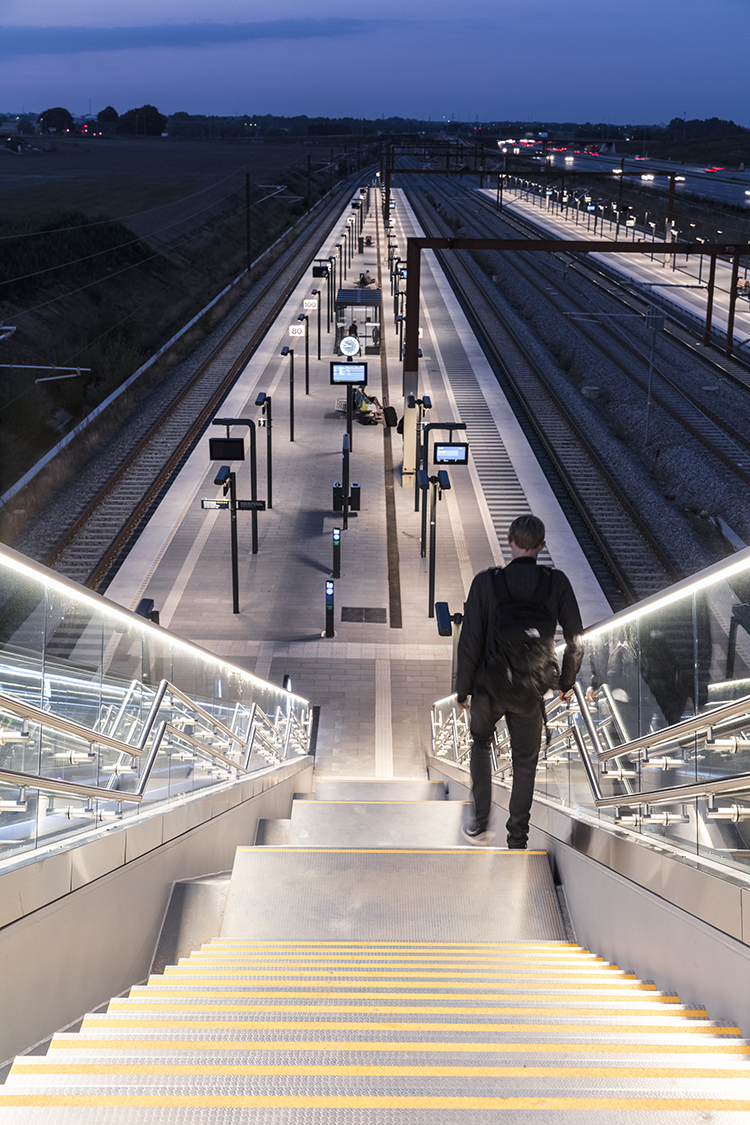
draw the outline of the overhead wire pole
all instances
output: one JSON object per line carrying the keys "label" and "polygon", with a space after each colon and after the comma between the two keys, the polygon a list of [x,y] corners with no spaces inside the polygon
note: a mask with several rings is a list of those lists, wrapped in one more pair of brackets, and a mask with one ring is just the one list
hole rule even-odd
{"label": "overhead wire pole", "polygon": [[250,204],[251,189],[250,178],[250,173],[245,173],[245,208],[246,230],[246,249],[247,271],[250,274],[252,261],[251,252],[251,227]]}
{"label": "overhead wire pole", "polygon": [[725,353],[727,357],[731,357],[733,349],[733,336],[739,269],[739,251],[735,250],[733,257],[731,275],[729,301],[729,310],[727,328],[727,337]]}

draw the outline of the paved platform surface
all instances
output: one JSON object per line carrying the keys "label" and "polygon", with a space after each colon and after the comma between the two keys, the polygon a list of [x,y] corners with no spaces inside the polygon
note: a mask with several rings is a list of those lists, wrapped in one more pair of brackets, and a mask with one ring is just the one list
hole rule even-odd
{"label": "paved platform surface", "polygon": [[[321,707],[316,770],[317,778],[423,778],[430,741],[429,713],[432,702],[450,692],[451,640],[438,637],[435,622],[428,617],[428,564],[419,551],[420,523],[411,489],[401,487],[401,438],[381,426],[355,426],[351,478],[361,483],[362,509],[342,534],[342,576],[335,584],[335,639],[325,639],[324,588],[332,566],[332,529],[342,522],[332,510],[332,483],[341,478],[341,451],[346,422],[335,406],[342,394],[328,382],[333,335],[327,335],[324,306],[321,360],[317,360],[317,315],[310,315],[310,395],[305,395],[304,342],[288,335],[318,279],[306,278],[294,291],[284,312],[249,362],[216,416],[260,418],[256,395],[263,390],[273,398],[273,509],[259,514],[259,554],[252,556],[250,514],[239,512],[240,614],[232,614],[229,515],[201,509],[200,500],[221,495],[213,481],[217,468],[208,461],[208,434],[201,440],[108,589],[106,596],[133,609],[143,595],[154,599],[164,627],[277,684],[290,674],[294,690]],[[507,525],[514,516],[531,509],[545,520],[551,560],[572,577],[587,625],[610,614],[606,602],[433,255],[427,253],[423,270],[421,392],[432,395],[431,421],[465,420],[473,453],[469,467],[451,469],[452,488],[438,505],[436,597],[460,612],[474,574],[502,560]],[[364,233],[372,236],[373,246],[354,256],[345,287],[367,269],[383,283],[383,357],[369,356],[369,390],[403,414],[400,364],[377,192],[374,188]],[[401,193],[396,190],[396,231],[403,256],[408,235],[421,233]],[[282,345],[295,345],[295,441],[289,441],[289,359],[280,355]],[[265,430],[257,431],[259,497],[266,497]],[[344,609],[380,609],[376,622],[341,619]],[[349,208],[318,256],[335,255]],[[249,466],[247,462],[237,470],[238,496],[249,497]],[[387,521],[388,494],[393,495],[393,517]]]}

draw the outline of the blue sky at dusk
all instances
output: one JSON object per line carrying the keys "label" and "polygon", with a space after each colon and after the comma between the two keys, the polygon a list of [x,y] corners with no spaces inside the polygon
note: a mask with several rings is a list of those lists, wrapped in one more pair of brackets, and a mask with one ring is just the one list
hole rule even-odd
{"label": "blue sky at dusk", "polygon": [[263,113],[374,117],[397,115],[437,119],[604,120],[625,123],[666,121],[675,116],[728,118],[750,126],[747,86],[750,0],[632,0],[624,5],[583,0],[565,5],[558,0],[459,0],[378,0],[378,4],[344,4],[327,0],[256,0],[251,4],[237,0],[130,0],[127,5],[91,0],[0,0],[0,110],[39,110],[61,104],[77,115],[112,104],[119,112],[149,102],[166,112],[221,114]]}

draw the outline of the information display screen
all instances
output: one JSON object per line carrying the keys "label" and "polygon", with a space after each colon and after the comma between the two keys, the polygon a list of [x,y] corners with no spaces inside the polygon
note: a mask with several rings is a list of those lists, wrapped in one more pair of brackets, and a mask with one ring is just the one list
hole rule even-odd
{"label": "information display screen", "polygon": [[434,464],[439,465],[449,464],[454,465],[467,465],[469,445],[463,442],[436,442],[434,446]]}
{"label": "information display screen", "polygon": [[330,370],[330,379],[331,385],[367,384],[367,363],[342,363],[331,361]]}

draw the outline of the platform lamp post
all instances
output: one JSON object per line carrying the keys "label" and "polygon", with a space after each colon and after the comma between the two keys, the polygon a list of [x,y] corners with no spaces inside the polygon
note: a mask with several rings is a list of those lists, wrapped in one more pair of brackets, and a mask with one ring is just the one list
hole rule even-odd
{"label": "platform lamp post", "polygon": [[233,614],[240,614],[239,595],[238,537],[237,526],[236,478],[235,472],[230,471],[229,466],[224,465],[219,469],[213,483],[222,487],[225,496],[229,491],[230,531],[231,553]]}
{"label": "platform lamp post", "polygon": [[429,582],[428,605],[428,617],[432,619],[435,615],[436,542],[436,526],[437,504],[444,491],[448,491],[451,487],[447,471],[439,470],[437,474],[431,477],[426,469],[419,469],[417,475],[420,488],[426,493],[431,485],[429,549]]}
{"label": "platform lamp post", "polygon": [[312,292],[312,296],[316,298],[317,310],[317,358],[319,362],[321,359],[321,294],[319,290],[313,288]]}
{"label": "platform lamp post", "polygon": [[272,510],[272,398],[264,392],[260,392],[255,401],[256,406],[261,407],[266,431],[267,459],[267,508]]}
{"label": "platform lamp post", "polygon": [[296,319],[300,322],[304,321],[305,327],[305,394],[309,396],[309,316],[304,313],[300,313]]}
{"label": "platform lamp post", "polygon": [[289,423],[290,442],[294,442],[294,349],[284,346],[281,350],[281,356],[288,356],[290,357],[289,373],[290,406]]}
{"label": "platform lamp post", "polygon": [[[422,447],[421,443],[422,435],[422,420],[423,412],[432,408],[431,397],[424,394],[422,398],[417,398],[411,394],[407,396],[407,409],[417,409],[416,420],[416,464],[418,469],[421,465],[422,453]],[[420,508],[420,490],[417,476],[415,473],[415,512],[419,512]]]}
{"label": "platform lamp post", "polygon": [[[230,440],[229,430],[232,425],[242,425],[248,427],[250,439],[250,466],[251,488],[251,524],[252,554],[258,554],[258,530],[257,513],[258,509],[257,482],[256,426],[254,419],[244,418],[216,418],[212,420],[212,425],[226,426],[226,441]],[[240,509],[246,506],[246,502],[242,500],[239,504]],[[210,449],[212,442],[216,439],[210,439]],[[235,514],[237,506],[235,503]],[[236,526],[234,534],[236,535]]]}
{"label": "platform lamp post", "polygon": [[349,239],[349,265],[353,266],[353,256],[354,230],[355,218],[352,214],[347,220]]}
{"label": "platform lamp post", "polygon": [[336,279],[336,259],[334,254],[328,258],[330,267],[329,272],[328,299],[328,324],[327,331],[330,332],[331,321],[334,321],[335,313]]}

